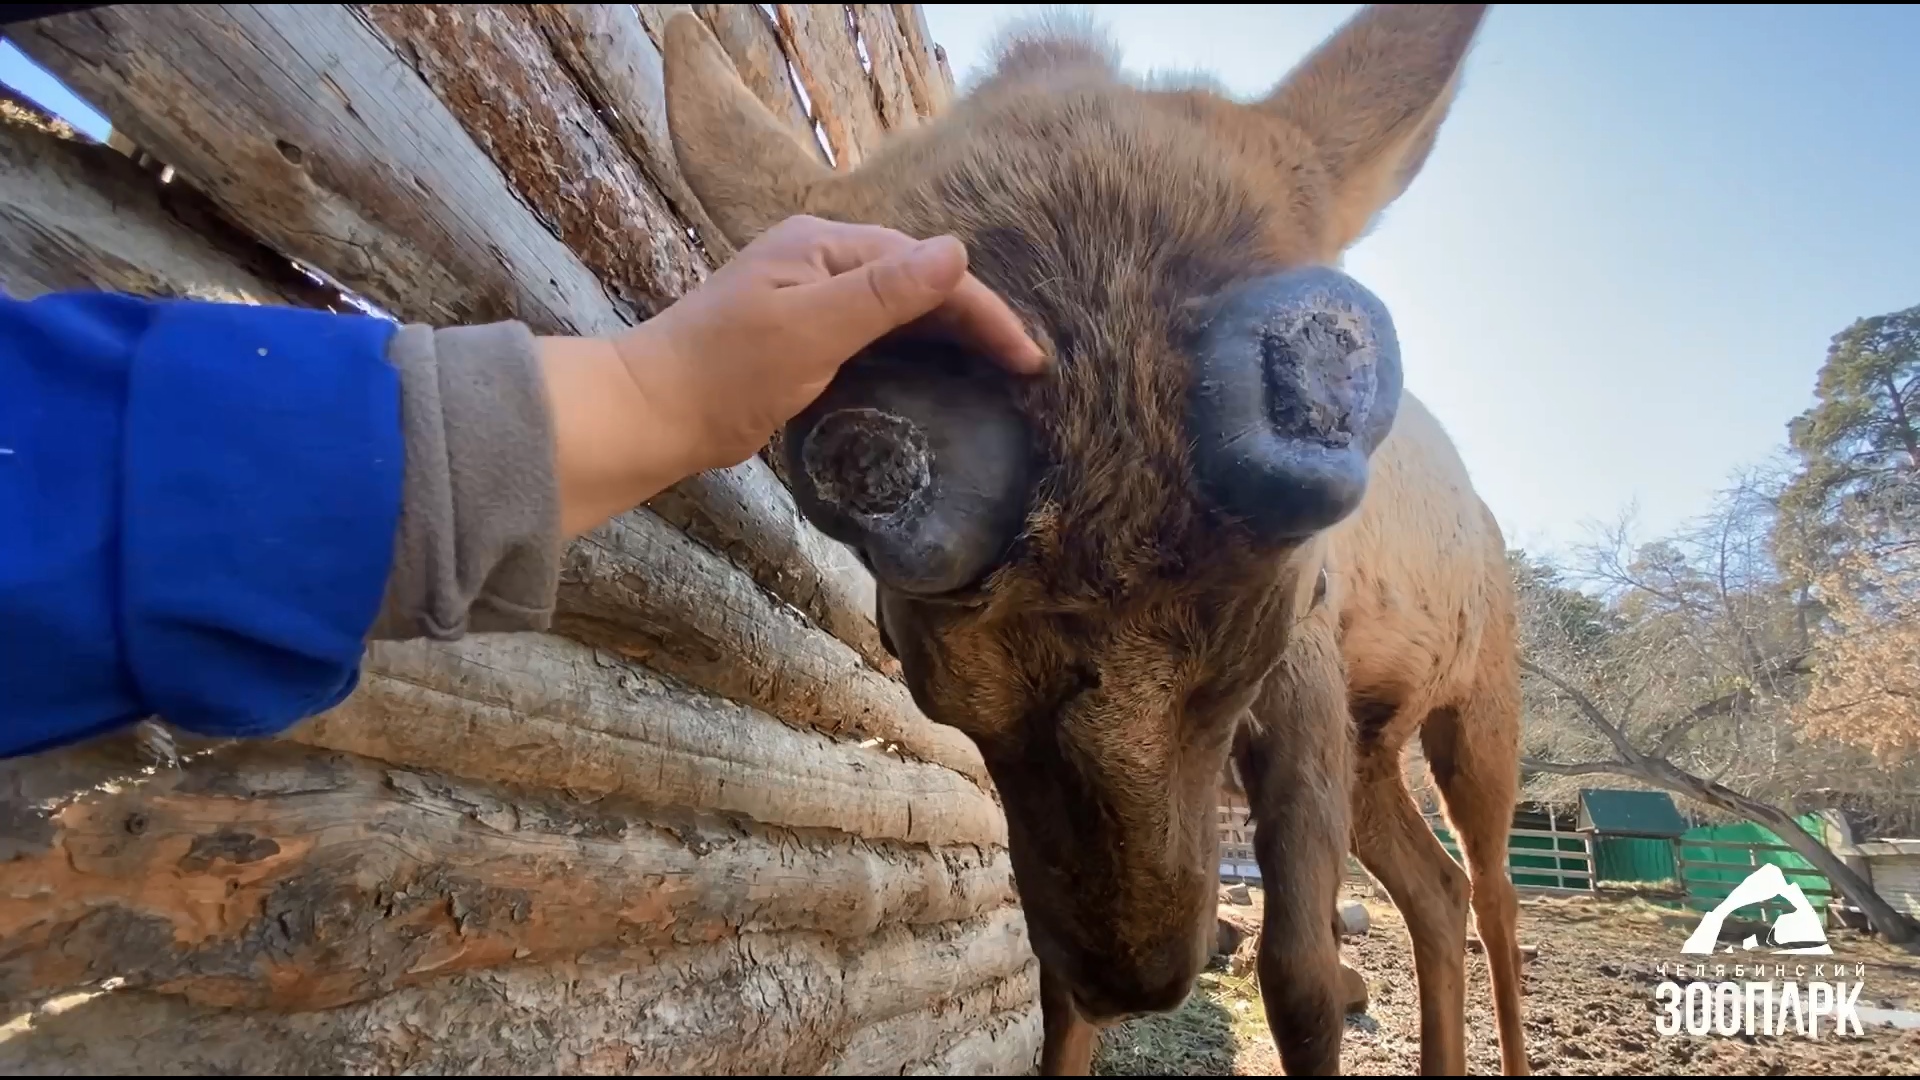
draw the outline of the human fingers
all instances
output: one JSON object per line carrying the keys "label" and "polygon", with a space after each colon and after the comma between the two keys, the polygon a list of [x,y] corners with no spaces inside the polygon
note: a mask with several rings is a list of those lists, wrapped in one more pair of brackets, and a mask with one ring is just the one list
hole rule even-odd
{"label": "human fingers", "polygon": [[835,361],[843,361],[886,334],[915,322],[942,306],[967,272],[964,246],[949,236],[917,243],[833,274],[822,281],[782,289],[781,303],[792,311],[805,314],[810,344]]}
{"label": "human fingers", "polygon": [[[901,259],[932,241],[916,241],[902,233],[884,227],[804,219],[784,241],[809,245],[809,260],[830,275],[829,281],[876,273],[879,277],[864,278],[880,305],[868,305],[848,330],[865,338],[851,345],[855,351],[881,336],[911,322],[924,321],[980,351],[1011,371],[1029,375],[1043,370],[1047,359],[1005,301],[967,271],[965,247],[951,237],[936,238],[942,245],[938,257],[927,252],[913,257],[930,259],[925,268],[934,273],[944,294],[931,308],[923,306],[927,296],[911,282],[894,276]],[[839,289],[822,295],[841,297]],[[946,275],[957,266],[957,279]]]}

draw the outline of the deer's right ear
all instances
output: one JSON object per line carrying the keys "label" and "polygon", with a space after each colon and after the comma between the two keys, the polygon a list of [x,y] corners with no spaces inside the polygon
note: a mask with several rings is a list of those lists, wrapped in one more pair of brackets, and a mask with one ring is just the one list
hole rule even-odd
{"label": "deer's right ear", "polygon": [[832,175],[743,83],[732,62],[706,25],[692,12],[683,10],[670,18],[664,33],[663,67],[669,132],[682,172],[708,214],[736,247],[744,246],[769,226],[804,209],[809,188]]}
{"label": "deer's right ear", "polygon": [[1356,15],[1304,61],[1257,107],[1297,128],[1313,146],[1331,187],[1325,227],[1332,257],[1361,237],[1377,214],[1402,194],[1425,162],[1452,101],[1462,65],[1483,22],[1488,5],[1375,4]]}

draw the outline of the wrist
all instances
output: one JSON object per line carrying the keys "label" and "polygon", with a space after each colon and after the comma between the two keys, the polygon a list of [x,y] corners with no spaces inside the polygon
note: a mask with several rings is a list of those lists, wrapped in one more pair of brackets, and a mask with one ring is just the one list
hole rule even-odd
{"label": "wrist", "polygon": [[626,359],[627,343],[613,338],[540,338],[540,365],[553,418],[555,475],[563,534],[569,539],[596,528],[607,520],[645,503],[659,492],[700,470],[688,439],[659,388],[638,376]]}

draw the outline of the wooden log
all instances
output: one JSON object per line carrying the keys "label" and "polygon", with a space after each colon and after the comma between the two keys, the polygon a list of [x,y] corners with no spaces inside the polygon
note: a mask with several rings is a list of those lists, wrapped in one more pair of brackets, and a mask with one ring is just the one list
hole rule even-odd
{"label": "wooden log", "polygon": [[791,728],[752,708],[699,694],[608,653],[547,635],[485,635],[455,643],[376,643],[370,650],[362,685],[348,701],[290,732],[291,740],[402,765],[597,800],[613,796],[654,810],[688,806],[788,829],[830,829],[873,840],[1005,846],[1005,821],[991,797],[951,770],[890,755],[880,746],[840,741],[813,730]]}
{"label": "wooden log", "polygon": [[[768,829],[684,808],[659,814],[617,797],[591,802],[389,767],[349,754],[315,755],[284,742],[237,745],[183,768],[69,795],[47,819],[51,835],[0,866],[0,1002],[11,1010],[110,976],[214,1006],[280,1009],[333,1008],[450,974],[516,963],[562,964],[599,950],[722,941],[744,933],[794,932],[850,943],[839,997],[862,1015],[883,1015],[889,1001],[929,1002],[1018,969],[1028,955],[1003,850],[854,841],[841,832]],[[956,936],[955,924],[982,918],[999,927],[995,937]]]}
{"label": "wooden log", "polygon": [[743,571],[645,511],[626,515],[581,538],[569,549],[562,573],[554,629],[578,640],[592,642],[787,721],[834,734],[885,740],[911,756],[948,767],[985,785],[985,767],[973,743],[953,728],[934,724],[919,713],[905,687],[869,668],[846,644],[816,630],[761,592]]}
{"label": "wooden log", "polygon": [[880,119],[888,131],[914,127],[922,120],[909,74],[916,66],[916,59],[901,32],[891,5],[869,4],[848,4],[859,41],[864,44],[869,61],[869,76],[874,99]]}
{"label": "wooden log", "polygon": [[554,54],[652,186],[662,194],[676,216],[689,223],[700,241],[704,261],[711,268],[731,256],[732,245],[706,214],[682,176],[671,142],[664,102],[663,61],[657,46],[645,31],[634,5],[537,4],[528,6],[534,22],[542,30]]}
{"label": "wooden log", "polygon": [[874,104],[871,83],[859,60],[845,5],[808,5],[780,4],[775,6],[782,47],[790,60],[811,105],[813,117],[824,133],[836,170],[853,170],[878,144],[884,131]]}
{"label": "wooden log", "polygon": [[[869,1076],[900,1069],[899,1062],[922,1063],[942,1056],[959,1032],[976,1030],[997,1018],[1015,1014],[1038,998],[1038,969],[1036,963],[997,983],[980,986],[949,998],[930,1008],[906,1012],[861,1029],[825,1071],[824,1075]],[[1024,1071],[1023,1066],[1010,1069],[958,1070],[957,1075],[1005,1075]]]}
{"label": "wooden log", "polygon": [[798,608],[823,629],[854,649],[867,663],[888,674],[898,673],[898,663],[886,652],[875,625],[876,583],[851,550],[805,523],[788,489],[757,459],[741,466],[697,475],[650,501],[649,509],[716,552],[749,569],[759,583]]}
{"label": "wooden log", "polygon": [[940,73],[941,83],[948,88],[950,95],[954,84],[954,79],[950,68],[947,54],[943,47],[936,45],[933,50]]}
{"label": "wooden log", "polygon": [[944,110],[950,103],[954,90],[951,75],[946,69],[943,52],[937,52],[926,24],[922,4],[894,4],[893,8],[896,24],[916,63],[906,65],[905,70],[918,109],[923,117],[930,117]]}
{"label": "wooden log", "polygon": [[[652,950],[630,947],[602,950],[565,965],[529,963],[489,970],[439,973],[376,998],[324,1010],[248,1011],[210,1007],[165,988],[163,993],[123,984],[104,993],[83,991],[37,1012],[0,1046],[0,1068],[12,1073],[69,1072],[84,1074],[152,1072],[155,1061],[184,1074],[350,1074],[441,1073],[544,1075],[635,1073],[801,1075],[819,1072],[867,1028],[938,1003],[860,993],[865,976],[832,941],[812,934],[748,933],[723,941]],[[979,986],[1005,982],[1031,964],[1017,913],[1002,913],[957,928],[924,934],[937,948],[892,953],[909,968],[946,966],[938,946],[957,934],[1001,948],[976,973]],[[1031,1001],[981,1019],[975,1011],[952,1010],[950,1026],[934,1030],[955,1057],[976,1032],[993,1039],[1034,1009]],[[852,1006],[853,999],[884,1008],[877,1014]],[[1038,1047],[1037,1030],[1028,1042],[1028,1054]]]}
{"label": "wooden log", "polygon": [[946,1044],[933,1056],[903,1071],[903,1075],[951,1076],[986,1075],[1034,1075],[1042,1039],[1042,1017],[1038,1003],[1034,1002],[995,1017]]}
{"label": "wooden log", "polygon": [[828,163],[827,153],[817,137],[811,113],[799,98],[788,58],[776,28],[757,4],[699,4],[691,6],[714,33],[747,86],[776,117],[784,121],[796,140],[823,164]]}
{"label": "wooden log", "polygon": [[556,58],[527,6],[520,5],[368,4],[354,6],[389,39],[394,53],[405,58],[534,212],[619,300],[623,309],[641,318],[657,312],[697,284],[709,269],[686,235],[687,224],[676,217]]}
{"label": "wooden log", "polygon": [[16,44],[105,114],[139,144],[191,178],[240,223],[277,249],[327,271],[355,291],[402,318],[447,325],[520,318],[541,333],[607,332],[638,317],[610,296],[562,242],[523,207],[505,178],[422,81],[394,76],[402,62],[374,29],[342,5],[128,5],[38,20],[8,29]]}
{"label": "wooden log", "polygon": [[79,135],[64,124],[9,102],[0,104],[0,288],[18,300],[69,289],[102,288],[149,296],[257,303],[339,304],[338,296],[297,275],[291,265],[221,220],[212,206],[184,185],[164,185],[122,154]]}
{"label": "wooden log", "polygon": [[[533,215],[457,118],[419,78],[397,78],[394,44],[339,5],[132,5],[44,19],[10,29],[22,48],[206,192],[236,222],[275,248],[325,272],[403,320],[445,325],[519,318],[541,333],[607,333],[639,315],[601,289],[592,272]],[[735,469],[712,473],[685,489],[682,520],[698,517],[762,583],[823,623],[845,629],[846,611],[821,607],[840,593],[823,585],[845,571],[797,567],[798,555],[831,544],[792,512],[790,499],[768,506],[764,462],[752,460]],[[670,273],[633,291],[666,294],[685,283]],[[771,564],[751,558],[760,549],[785,553]],[[850,631],[869,655],[876,644],[862,632]]]}

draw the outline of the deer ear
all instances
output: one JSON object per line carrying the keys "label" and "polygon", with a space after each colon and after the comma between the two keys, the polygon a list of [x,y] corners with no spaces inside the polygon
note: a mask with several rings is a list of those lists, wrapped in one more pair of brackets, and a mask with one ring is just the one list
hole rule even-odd
{"label": "deer ear", "polygon": [[1333,254],[1343,250],[1363,235],[1377,214],[1404,192],[1427,159],[1453,98],[1460,70],[1484,18],[1488,5],[1376,5],[1361,11],[1294,69],[1258,108],[1298,129],[1315,148],[1332,190],[1326,227]]}
{"label": "deer ear", "polygon": [[708,214],[735,246],[743,246],[771,225],[804,209],[809,189],[832,175],[744,84],[731,61],[707,26],[693,12],[682,10],[669,19],[663,37],[664,86],[670,135],[682,172]]}

